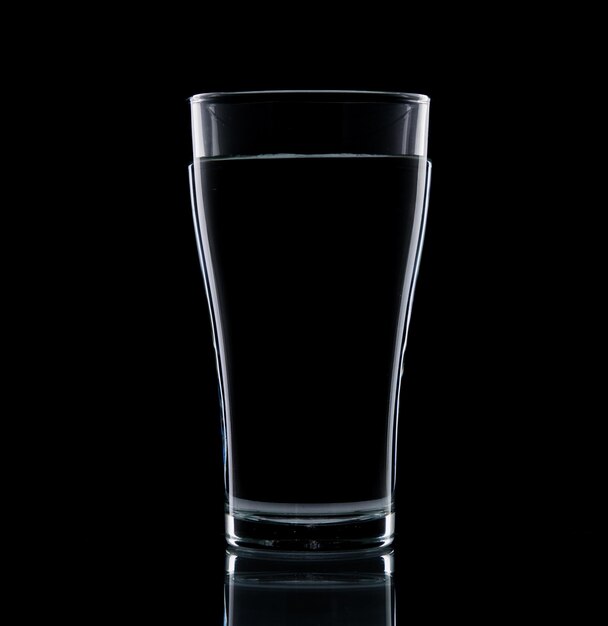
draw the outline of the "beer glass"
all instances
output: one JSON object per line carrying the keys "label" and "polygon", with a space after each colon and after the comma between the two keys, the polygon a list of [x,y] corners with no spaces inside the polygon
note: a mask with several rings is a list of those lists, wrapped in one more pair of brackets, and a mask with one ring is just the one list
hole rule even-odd
{"label": "beer glass", "polygon": [[341,550],[389,545],[394,533],[394,500],[397,423],[403,357],[425,226],[431,167],[427,159],[428,97],[418,94],[353,91],[269,91],[201,94],[191,97],[193,156],[190,177],[195,229],[211,318],[217,365],[224,447],[226,496],[226,537],[230,546],[287,550]]}

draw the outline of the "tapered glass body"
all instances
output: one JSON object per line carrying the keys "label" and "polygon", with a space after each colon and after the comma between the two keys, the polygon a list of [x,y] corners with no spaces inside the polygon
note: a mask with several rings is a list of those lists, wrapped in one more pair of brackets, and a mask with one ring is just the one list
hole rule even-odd
{"label": "tapered glass body", "polygon": [[194,160],[190,170],[195,227],[210,310],[216,355],[225,450],[227,540],[234,546],[319,550],[390,544],[394,527],[395,452],[401,371],[414,288],[424,234],[430,174],[426,155],[429,98],[410,94],[359,92],[260,92],[228,94],[203,94],[192,98]]}

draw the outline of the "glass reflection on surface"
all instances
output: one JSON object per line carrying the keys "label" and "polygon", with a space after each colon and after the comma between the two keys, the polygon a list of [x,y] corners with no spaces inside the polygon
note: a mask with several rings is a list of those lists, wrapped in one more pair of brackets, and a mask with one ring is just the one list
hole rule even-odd
{"label": "glass reflection on surface", "polygon": [[311,626],[396,626],[393,581],[393,553],[390,549],[352,553],[333,554],[267,553],[250,550],[229,549],[226,559],[225,599],[225,625],[230,626]]}

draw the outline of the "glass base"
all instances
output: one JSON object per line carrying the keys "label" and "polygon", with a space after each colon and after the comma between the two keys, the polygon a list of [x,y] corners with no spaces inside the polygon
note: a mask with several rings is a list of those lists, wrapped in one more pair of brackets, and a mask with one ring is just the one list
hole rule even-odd
{"label": "glass base", "polygon": [[227,513],[225,518],[226,528],[226,540],[232,547],[267,549],[289,551],[337,551],[361,548],[374,548],[388,546],[393,542],[394,533],[395,513],[383,511],[367,512],[356,515],[326,515],[294,516]]}

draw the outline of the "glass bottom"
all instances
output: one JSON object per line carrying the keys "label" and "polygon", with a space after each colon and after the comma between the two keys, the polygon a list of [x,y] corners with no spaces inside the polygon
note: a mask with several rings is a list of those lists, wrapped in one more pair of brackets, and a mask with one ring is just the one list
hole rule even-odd
{"label": "glass bottom", "polygon": [[226,541],[233,547],[267,549],[289,551],[334,551],[383,547],[392,544],[394,534],[395,514],[384,509],[380,510],[351,513],[320,514],[319,512],[304,514],[300,511],[297,515],[273,514],[232,511],[225,514]]}

